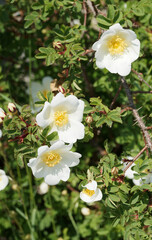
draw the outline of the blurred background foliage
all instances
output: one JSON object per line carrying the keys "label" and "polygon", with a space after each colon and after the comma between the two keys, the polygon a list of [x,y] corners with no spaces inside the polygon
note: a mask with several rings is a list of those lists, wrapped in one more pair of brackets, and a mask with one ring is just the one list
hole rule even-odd
{"label": "blurred background foliage", "polygon": [[[52,87],[52,92],[56,94],[59,84],[63,86],[67,92],[72,93],[86,101],[86,107],[84,115],[84,123],[86,127],[86,138],[75,144],[74,149],[82,154],[82,159],[77,168],[73,168],[68,183],[61,182],[59,185],[50,187],[48,193],[43,196],[39,195],[37,189],[42,180],[33,178],[26,164],[29,158],[35,154],[42,141],[42,137],[39,129],[34,128],[35,114],[30,115],[30,109],[22,108],[21,113],[32,124],[30,138],[25,138],[23,143],[9,140],[21,133],[24,126],[17,118],[12,118],[11,125],[7,118],[4,124],[4,135],[0,143],[0,168],[5,170],[12,179],[6,189],[0,192],[0,240],[39,239],[76,240],[80,239],[91,240],[113,240],[152,239],[151,192],[151,185],[141,187],[133,186],[132,180],[113,181],[112,168],[117,166],[122,177],[121,157],[134,156],[144,147],[144,140],[141,132],[134,120],[131,111],[123,111],[128,105],[128,100],[122,88],[113,107],[113,115],[105,118],[103,113],[102,124],[97,109],[111,114],[111,104],[120,86],[120,76],[109,73],[106,69],[100,70],[95,66],[94,54],[91,50],[92,45],[109,26],[118,22],[124,27],[134,30],[141,43],[141,50],[139,59],[132,64],[132,72],[125,78],[132,92],[134,101],[147,126],[151,126],[151,111],[152,97],[151,93],[141,93],[141,91],[151,91],[152,79],[151,73],[152,69],[152,4],[151,0],[130,1],[110,0],[83,0],[41,0],[37,1],[23,0],[0,1],[0,57],[1,61],[0,72],[0,106],[7,112],[8,102],[14,102],[20,106],[31,103],[31,98],[28,94],[28,89],[33,81],[41,82],[43,77],[50,76],[55,80],[57,87]],[[88,206],[78,198],[82,182],[86,182],[86,171],[90,168],[103,190],[103,200]],[[136,169],[140,176],[143,169],[151,169],[152,159],[144,153],[139,160]],[[96,98],[96,105],[89,104],[91,97]],[[32,141],[32,149],[24,151],[21,146],[31,147]],[[88,123],[86,118],[92,116],[93,123]],[[40,138],[40,142],[34,139],[35,133]],[[87,215],[83,210],[87,206]],[[42,95],[40,101],[45,101]],[[149,84],[143,83],[142,78]],[[92,115],[92,110],[97,113]],[[100,100],[96,97],[102,99],[102,106]]]}

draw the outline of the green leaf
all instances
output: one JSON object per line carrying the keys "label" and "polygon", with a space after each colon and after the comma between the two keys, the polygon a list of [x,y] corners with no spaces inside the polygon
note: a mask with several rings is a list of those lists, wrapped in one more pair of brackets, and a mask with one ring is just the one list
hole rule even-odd
{"label": "green leaf", "polygon": [[43,53],[39,53],[34,56],[38,59],[45,59],[47,55]]}
{"label": "green leaf", "polygon": [[43,8],[45,6],[39,2],[37,2],[33,4],[32,7],[33,10],[38,10]]}
{"label": "green leaf", "polygon": [[113,20],[113,23],[118,23],[122,20],[123,16],[122,12],[120,12],[118,11]]}
{"label": "green leaf", "polygon": [[144,221],[144,225],[148,225],[152,226],[152,218],[148,219],[147,219]]}
{"label": "green leaf", "polygon": [[17,162],[20,167],[23,168],[24,166],[23,155],[21,154],[23,153],[17,155]]}
{"label": "green leaf", "polygon": [[59,139],[58,134],[58,132],[54,131],[56,132],[53,132],[49,135],[47,137],[47,141],[55,141]]}
{"label": "green leaf", "polygon": [[91,170],[95,175],[99,175],[100,174],[100,170],[97,168],[93,166],[91,166],[90,168],[90,172]]}
{"label": "green leaf", "polygon": [[100,15],[97,17],[97,21],[99,26],[100,27],[104,29],[108,29],[112,24],[111,20],[107,18],[102,15]]}
{"label": "green leaf", "polygon": [[108,5],[108,11],[107,16],[109,19],[113,19],[115,14],[115,10],[113,5]]}
{"label": "green leaf", "polygon": [[144,9],[143,7],[137,7],[132,9],[133,13],[137,16],[143,16],[145,14]]}
{"label": "green leaf", "polygon": [[27,29],[29,27],[33,24],[33,20],[27,20],[24,25],[24,28]]}
{"label": "green leaf", "polygon": [[111,194],[109,196],[111,200],[115,202],[119,202],[120,200],[120,199],[117,195]]}
{"label": "green leaf", "polygon": [[50,125],[45,128],[44,129],[42,133],[43,136],[46,137],[50,131],[51,130],[51,126]]}
{"label": "green leaf", "polygon": [[120,123],[122,123],[121,116],[121,110],[118,106],[117,108],[108,113],[108,118],[113,121]]}
{"label": "green leaf", "polygon": [[37,97],[41,100],[47,101],[45,100],[47,100],[41,91],[37,92]]}
{"label": "green leaf", "polygon": [[96,126],[97,128],[101,126],[105,123],[106,123],[107,117],[104,115],[97,121]]}
{"label": "green leaf", "polygon": [[54,96],[52,92],[48,92],[47,94],[47,98],[48,102],[51,102]]}
{"label": "green leaf", "polygon": [[86,179],[86,176],[83,176],[86,174],[81,175],[83,174],[81,172],[77,170],[76,173],[77,177],[82,180]]}

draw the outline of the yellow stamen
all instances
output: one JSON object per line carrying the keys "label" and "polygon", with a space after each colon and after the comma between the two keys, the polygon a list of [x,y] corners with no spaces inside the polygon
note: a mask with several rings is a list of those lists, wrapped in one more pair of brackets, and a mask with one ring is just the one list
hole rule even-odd
{"label": "yellow stamen", "polygon": [[90,197],[95,194],[95,191],[93,190],[85,189],[84,188],[82,192]]}
{"label": "yellow stamen", "polygon": [[68,122],[68,116],[67,111],[57,111],[54,113],[54,117],[55,125],[56,125],[60,127],[62,127],[62,126],[67,124]]}
{"label": "yellow stamen", "polygon": [[60,156],[61,155],[55,152],[51,151],[50,152],[44,153],[42,157],[43,162],[48,166],[51,167],[53,167],[61,161],[62,157]]}
{"label": "yellow stamen", "polygon": [[110,54],[115,55],[115,54],[119,54],[121,55],[124,51],[128,45],[123,38],[118,35],[116,35],[112,37],[108,42],[108,47]]}
{"label": "yellow stamen", "polygon": [[2,181],[2,177],[0,177],[0,181]]}

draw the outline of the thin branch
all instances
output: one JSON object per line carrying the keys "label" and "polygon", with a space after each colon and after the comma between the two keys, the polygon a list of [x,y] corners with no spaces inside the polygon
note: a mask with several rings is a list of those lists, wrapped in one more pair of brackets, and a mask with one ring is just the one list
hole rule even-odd
{"label": "thin branch", "polygon": [[126,92],[127,97],[128,97],[130,107],[132,108],[132,111],[135,118],[138,123],[138,124],[142,131],[145,137],[145,138],[147,145],[151,152],[152,152],[152,144],[151,139],[147,130],[146,131],[146,127],[142,119],[139,115],[137,110],[133,102],[133,100],[131,92],[127,83],[123,77],[121,77],[121,81]]}
{"label": "thin branch", "polygon": [[132,94],[138,94],[136,93],[147,94],[152,94],[152,91],[131,91]]}
{"label": "thin branch", "polygon": [[81,63],[81,67],[82,73],[86,87],[86,88],[90,94],[91,97],[94,96],[94,91],[93,87],[88,78],[88,76],[85,68]]}
{"label": "thin branch", "polygon": [[115,104],[116,100],[119,95],[120,92],[122,88],[122,82],[118,90],[117,91],[117,92],[110,106],[110,109],[112,109],[114,104]]}
{"label": "thin branch", "polygon": [[148,130],[152,129],[152,126],[148,127],[146,127],[146,130]]}
{"label": "thin branch", "polygon": [[94,52],[94,50],[90,49],[86,49],[84,53],[81,54],[81,56],[87,55],[89,53]]}
{"label": "thin branch", "polygon": [[146,146],[135,156],[137,157],[133,157],[135,158],[131,161],[129,163],[124,170],[124,174],[128,168],[136,161],[139,157],[148,147]]}
{"label": "thin branch", "polygon": [[140,80],[140,81],[145,83],[148,87],[152,89],[152,86],[151,86],[142,78],[141,73],[139,73],[133,69],[132,68],[132,72],[136,74]]}
{"label": "thin branch", "polygon": [[132,111],[132,108],[131,107],[127,107],[123,109],[121,109],[121,114],[126,111]]}
{"label": "thin branch", "polygon": [[83,4],[84,16],[84,21],[83,25],[86,26],[87,16],[87,11],[86,4],[85,0],[83,0]]}

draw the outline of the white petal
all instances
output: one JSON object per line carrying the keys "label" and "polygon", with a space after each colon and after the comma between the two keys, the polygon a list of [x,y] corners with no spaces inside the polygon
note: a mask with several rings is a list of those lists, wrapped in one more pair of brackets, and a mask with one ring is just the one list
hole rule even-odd
{"label": "white petal", "polygon": [[59,140],[60,141],[57,141],[51,145],[50,150],[54,150],[59,149],[59,150],[65,147],[65,143],[64,142]]}
{"label": "white petal", "polygon": [[7,176],[6,175],[2,175],[1,177],[0,184],[0,190],[3,190],[8,184],[9,180]]}
{"label": "white petal", "polygon": [[80,192],[80,196],[81,200],[85,201],[83,202],[91,203],[92,201],[91,197],[90,197],[86,194],[82,192]]}
{"label": "white petal", "polygon": [[137,39],[133,40],[132,42],[127,49],[126,53],[125,53],[127,57],[130,62],[131,63],[136,60],[139,56],[140,50],[140,41]]}
{"label": "white petal", "polygon": [[72,119],[74,119],[76,121],[80,121],[81,122],[83,118],[84,104],[85,103],[81,100],[77,101],[79,102],[79,106],[78,104],[76,111],[75,109],[75,112],[69,114],[69,118]]}
{"label": "white petal", "polygon": [[38,150],[38,156],[42,154],[42,153],[47,151],[48,149],[49,151],[49,147],[46,145],[39,147]]}
{"label": "white petal", "polygon": [[137,179],[139,180],[133,179],[132,178],[133,183],[138,186],[142,186],[143,184],[143,182],[141,178]]}
{"label": "white petal", "polygon": [[30,167],[31,167],[35,166],[37,159],[38,158],[33,158],[28,161],[30,162],[26,164]]}
{"label": "white petal", "polygon": [[83,139],[84,137],[84,125],[81,123],[77,121],[71,120],[70,119],[70,123],[67,129],[63,130],[62,129],[58,129],[58,132],[60,140],[61,140],[67,143],[74,143],[78,140],[76,139]]}
{"label": "white petal", "polygon": [[90,182],[84,186],[86,188],[90,190],[92,190],[96,191],[97,187],[97,182],[93,180],[93,181]]}
{"label": "white petal", "polygon": [[108,29],[118,32],[117,31],[123,30],[123,29],[119,23],[117,23],[113,25]]}
{"label": "white petal", "polygon": [[96,197],[95,195],[94,201],[100,201],[102,199],[103,195],[100,189],[98,187],[96,191]]}
{"label": "white petal", "polygon": [[0,129],[0,139],[2,136],[2,131]]}
{"label": "white petal", "polygon": [[62,93],[58,93],[55,97],[54,96],[51,102],[51,107],[54,108],[58,106],[62,103],[64,104],[65,98],[63,94]]}
{"label": "white petal", "polygon": [[50,185],[54,185],[58,184],[60,180],[67,181],[69,179],[70,173],[70,169],[68,167],[61,164],[59,164],[55,165],[52,169],[51,167],[49,173],[45,178],[45,182]]}
{"label": "white petal", "polygon": [[63,163],[69,167],[73,167],[79,164],[80,160],[79,159],[81,156],[81,154],[74,152],[65,152],[67,153],[63,153],[61,154],[62,158],[61,163]]}
{"label": "white petal", "polygon": [[57,175],[54,175],[50,174],[46,176],[44,180],[45,180],[45,182],[49,185],[55,185],[59,183],[60,181],[60,180]]}
{"label": "white petal", "polygon": [[121,76],[127,76],[131,71],[131,64],[128,64],[124,62],[124,64],[122,61],[122,65],[118,68],[118,74]]}
{"label": "white petal", "polygon": [[65,100],[64,104],[68,112],[68,113],[72,113],[75,112],[79,105],[79,101],[77,97],[73,95],[69,95],[71,96],[67,96]]}
{"label": "white petal", "polygon": [[138,173],[132,170],[131,169],[132,166],[128,168],[125,173],[125,177],[129,177],[127,178],[132,179],[134,178],[134,174],[136,174]]}
{"label": "white petal", "polygon": [[0,175],[5,175],[5,171],[0,169]]}
{"label": "white petal", "polygon": [[42,82],[43,88],[49,91],[50,91],[50,83],[54,80],[49,76],[45,76],[42,80]]}
{"label": "white petal", "polygon": [[44,128],[51,124],[51,123],[53,120],[51,117],[51,104],[49,102],[45,102],[43,110],[36,116],[36,120],[38,125]]}
{"label": "white petal", "polygon": [[59,166],[60,165],[61,166],[60,170],[58,174],[58,177],[63,181],[67,181],[69,179],[70,175],[70,168],[68,166],[64,165],[62,165],[62,163],[59,164],[55,166]]}

